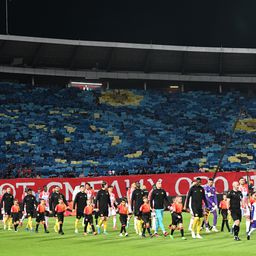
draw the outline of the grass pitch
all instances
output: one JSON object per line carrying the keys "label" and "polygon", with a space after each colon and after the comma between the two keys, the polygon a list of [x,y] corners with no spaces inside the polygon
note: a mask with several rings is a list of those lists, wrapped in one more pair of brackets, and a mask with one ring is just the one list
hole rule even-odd
{"label": "grass pitch", "polygon": [[[25,221],[23,227],[20,227],[18,232],[10,231],[4,231],[2,225],[0,228],[0,256],[35,256],[63,256],[69,255],[73,256],[88,255],[92,256],[96,255],[113,256],[135,256],[140,255],[145,256],[150,255],[197,256],[212,256],[221,255],[230,256],[243,254],[254,255],[256,250],[256,233],[253,234],[250,241],[246,241],[245,227],[243,222],[240,233],[242,241],[238,242],[234,241],[232,236],[227,231],[207,234],[202,230],[203,239],[192,239],[187,230],[190,214],[183,214],[184,219],[185,233],[187,240],[181,240],[179,231],[175,231],[173,240],[168,237],[161,236],[157,238],[141,238],[135,234],[133,227],[133,219],[128,229],[129,237],[119,237],[119,230],[120,224],[117,231],[112,231],[112,219],[109,220],[108,231],[108,235],[101,234],[94,236],[93,235],[83,236],[83,229],[80,224],[80,234],[74,234],[74,217],[65,217],[64,229],[65,235],[61,236],[53,231],[54,218],[50,218],[49,234],[45,234],[41,225],[39,229],[39,233],[24,231]],[[165,213],[164,221],[167,228],[171,218],[170,213]],[[220,228],[221,217],[219,220],[218,230]]]}

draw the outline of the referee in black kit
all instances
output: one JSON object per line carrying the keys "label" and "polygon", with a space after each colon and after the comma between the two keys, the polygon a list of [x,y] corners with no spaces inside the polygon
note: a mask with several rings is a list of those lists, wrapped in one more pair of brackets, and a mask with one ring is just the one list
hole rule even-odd
{"label": "referee in black kit", "polygon": [[239,234],[241,220],[242,216],[241,211],[241,201],[243,196],[242,195],[241,191],[239,191],[239,183],[236,181],[232,183],[233,188],[232,190],[228,192],[227,197],[228,205],[228,209],[230,210],[232,218],[234,222],[234,229],[233,227],[234,233],[234,240],[236,241],[240,241]]}

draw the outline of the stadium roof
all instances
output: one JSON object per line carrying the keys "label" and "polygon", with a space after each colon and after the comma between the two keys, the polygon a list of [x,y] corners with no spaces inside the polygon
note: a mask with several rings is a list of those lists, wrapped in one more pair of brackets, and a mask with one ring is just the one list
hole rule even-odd
{"label": "stadium roof", "polygon": [[191,81],[197,82],[238,83],[256,83],[256,49],[242,48],[200,47],[144,44],[90,41],[67,40],[6,35],[0,35],[0,73],[37,75],[44,76],[54,76],[74,78],[99,79],[121,79],[156,80],[177,81],[184,82]]}

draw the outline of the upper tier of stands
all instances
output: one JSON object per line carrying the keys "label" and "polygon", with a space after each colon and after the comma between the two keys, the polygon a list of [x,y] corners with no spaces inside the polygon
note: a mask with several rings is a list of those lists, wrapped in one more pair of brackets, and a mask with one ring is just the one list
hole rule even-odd
{"label": "upper tier of stands", "polygon": [[256,129],[256,100],[242,96],[237,92],[230,92],[222,94],[214,94],[209,92],[197,91],[171,94],[167,92],[152,90],[145,91],[137,90],[84,91],[73,88],[60,88],[52,87],[46,88],[15,84],[0,84],[0,172],[3,177],[7,169],[12,169],[12,175],[17,176],[18,170],[26,167],[33,168],[43,176],[57,176],[73,172],[77,176],[83,173],[87,175],[92,173],[105,174],[114,169],[116,174],[120,173],[163,172],[188,172],[197,171],[201,168],[212,169],[218,164],[222,149],[230,132],[241,107],[245,107],[247,114],[238,124],[235,134],[224,159],[222,169],[227,170],[251,169],[255,167]]}

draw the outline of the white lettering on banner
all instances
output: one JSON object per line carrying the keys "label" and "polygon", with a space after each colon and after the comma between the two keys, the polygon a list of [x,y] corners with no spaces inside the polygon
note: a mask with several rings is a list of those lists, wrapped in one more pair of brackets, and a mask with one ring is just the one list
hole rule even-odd
{"label": "white lettering on banner", "polygon": [[8,183],[5,183],[0,186],[0,191],[2,194],[2,190],[5,186],[6,188],[10,187],[12,191],[12,193],[15,199],[16,195],[16,191],[15,188],[12,184]]}
{"label": "white lettering on banner", "polygon": [[130,180],[129,179],[125,179],[124,181],[126,185],[126,188],[129,188],[130,186]]}
{"label": "white lettering on banner", "polygon": [[151,187],[152,185],[153,187],[154,183],[152,179],[151,178],[149,179],[146,180],[150,183]]}
{"label": "white lettering on banner", "polygon": [[90,184],[96,193],[97,191],[98,193],[99,189],[95,189],[95,185],[99,185],[100,184],[101,185],[103,181],[101,180],[97,181],[90,181]]}
{"label": "white lettering on banner", "polygon": [[114,181],[113,181],[111,185],[115,188],[116,188],[118,198],[121,198],[122,196],[120,189],[119,184],[117,180],[116,180]]}
{"label": "white lettering on banner", "polygon": [[182,178],[177,179],[175,186],[175,193],[180,196],[181,195],[182,195],[180,192],[179,188],[180,184],[180,182],[184,180],[188,182],[189,186],[189,188],[192,182],[193,181],[189,178],[185,177],[180,177]]}
{"label": "white lettering on banner", "polygon": [[[205,176],[196,176],[196,178],[201,178],[201,180],[205,180],[208,181],[209,177]],[[204,184],[206,183],[201,182]]]}
{"label": "white lettering on banner", "polygon": [[54,186],[55,188],[56,186],[60,187],[61,190],[63,188],[62,183],[58,182],[51,182],[47,184],[47,189],[50,193],[53,191],[50,191],[50,188]]}
{"label": "white lettering on banner", "polygon": [[244,176],[243,177],[247,183],[248,179],[251,180],[253,180],[254,182],[254,184],[256,184],[255,182],[256,182],[256,178],[255,180],[256,176],[255,175],[249,176],[251,175],[246,176],[248,175]]}
{"label": "white lettering on banner", "polygon": [[[78,186],[76,186],[73,192],[72,197],[72,201],[74,201],[77,194],[80,190],[80,185]],[[81,183],[81,185],[82,185],[82,184]]]}
{"label": "white lettering on banner", "polygon": [[26,187],[30,187],[33,186],[34,187],[35,186],[35,182],[23,182],[19,183],[16,183],[16,188],[20,188],[18,187],[22,186],[22,192],[24,192]]}
{"label": "white lettering on banner", "polygon": [[70,184],[69,182],[63,182],[63,183],[65,186],[65,195],[67,202],[69,199],[69,191],[72,195],[74,191],[74,190]]}
{"label": "white lettering on banner", "polygon": [[[102,181],[106,179],[107,183],[112,184],[115,188],[116,197],[124,196],[126,192],[126,188],[131,186],[132,182],[137,180],[141,184],[145,184],[149,190],[156,180],[161,178],[163,181],[163,186],[167,193],[172,196],[186,194],[194,177],[201,177],[203,185],[209,179],[207,178],[212,176],[210,172],[209,174],[203,173],[188,174],[182,173],[184,174],[164,174],[148,176],[122,176],[94,178],[89,178],[88,180],[96,192],[101,188]],[[79,189],[79,184],[84,184],[87,180],[87,178],[69,179],[64,178],[60,179],[27,179],[5,180],[0,180],[0,193],[5,188],[10,187],[16,198],[21,199],[23,190],[27,187],[31,187],[36,191],[37,188],[46,185],[51,194],[53,186],[59,186],[66,196],[68,200],[72,200],[71,194],[72,192],[74,196]],[[222,173],[216,177],[215,184],[218,194],[226,191],[232,187],[232,182],[239,179],[242,175],[246,177],[245,172],[238,173],[234,172]],[[256,172],[249,172],[248,174],[250,178],[256,185]],[[76,185],[78,188],[75,190]]]}
{"label": "white lettering on banner", "polygon": [[[243,178],[246,182],[248,177],[246,176],[241,176],[241,178]],[[239,181],[240,177],[239,177],[237,181]]]}
{"label": "white lettering on banner", "polygon": [[219,190],[221,191],[216,191],[219,193],[223,193],[223,191],[228,191],[229,189],[229,184],[227,179],[221,176],[219,176],[216,178],[215,179],[214,183],[215,181],[215,185],[218,180],[224,181],[223,182],[223,187],[224,189]]}

